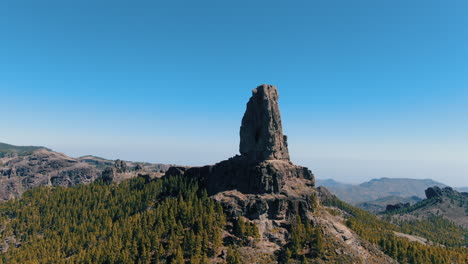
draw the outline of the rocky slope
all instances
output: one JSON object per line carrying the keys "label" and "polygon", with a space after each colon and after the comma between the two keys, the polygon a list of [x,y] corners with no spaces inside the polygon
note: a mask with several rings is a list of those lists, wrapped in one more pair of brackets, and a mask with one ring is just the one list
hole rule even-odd
{"label": "rocky slope", "polygon": [[468,229],[468,193],[456,191],[449,187],[441,188],[435,186],[425,189],[426,199],[410,206],[403,206],[403,207],[387,211],[386,214],[391,216],[394,220],[415,220],[428,219],[432,217],[442,217],[456,224]]}
{"label": "rocky slope", "polygon": [[88,164],[67,156],[61,153],[54,152],[45,148],[37,148],[27,152],[4,152],[4,157],[0,159],[0,202],[21,196],[26,190],[43,185],[63,186],[67,187],[83,183],[85,184],[93,181],[99,176],[99,170]]}
{"label": "rocky slope", "polygon": [[0,143],[0,202],[20,197],[26,190],[40,186],[61,186],[68,187],[80,184],[87,184],[101,177],[103,171],[107,168],[115,168],[119,167],[112,176],[112,181],[119,182],[126,179],[136,177],[139,175],[152,178],[161,176],[171,165],[159,164],[141,163],[122,161],[118,160],[114,161],[92,156],[88,156],[77,158],[73,158],[61,153],[55,152],[47,148],[30,146],[24,147]]}

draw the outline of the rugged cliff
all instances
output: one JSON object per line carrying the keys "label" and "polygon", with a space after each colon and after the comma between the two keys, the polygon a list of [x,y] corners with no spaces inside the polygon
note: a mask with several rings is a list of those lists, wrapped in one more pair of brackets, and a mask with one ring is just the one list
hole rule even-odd
{"label": "rugged cliff", "polygon": [[206,187],[210,196],[215,200],[221,203],[231,217],[244,219],[249,222],[253,223],[259,228],[260,240],[256,244],[260,249],[256,250],[251,247],[244,248],[244,254],[249,254],[249,250],[254,252],[273,255],[283,251],[284,247],[289,244],[293,236],[291,229],[298,219],[304,219],[306,223],[312,223],[327,240],[329,245],[334,245],[337,251],[330,255],[337,257],[326,261],[342,261],[366,263],[393,263],[394,261],[383,253],[375,246],[363,240],[343,223],[343,218],[329,214],[325,207],[321,206],[318,197],[328,192],[323,188],[319,194],[314,187],[315,179],[312,173],[308,168],[293,164],[290,160],[287,141],[287,137],[283,134],[280,112],[278,102],[279,98],[277,88],[271,85],[262,85],[253,90],[252,96],[248,102],[246,111],[243,117],[240,132],[240,138],[239,155],[233,157],[213,165],[189,168],[177,167],[170,168],[165,176],[183,176],[193,178],[198,178]]}

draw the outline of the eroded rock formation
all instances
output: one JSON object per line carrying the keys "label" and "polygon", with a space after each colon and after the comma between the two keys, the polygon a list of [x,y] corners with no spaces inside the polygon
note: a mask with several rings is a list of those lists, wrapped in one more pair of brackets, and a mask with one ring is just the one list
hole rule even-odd
{"label": "eroded rock formation", "polygon": [[242,124],[240,130],[240,141],[239,152],[250,160],[290,160],[287,145],[287,137],[283,135],[281,118],[278,103],[279,96],[276,87],[271,85],[261,85],[252,91],[252,96],[247,104],[247,108],[242,120]]}
{"label": "eroded rock formation", "polygon": [[236,190],[245,194],[282,193],[288,180],[298,178],[308,180],[307,185],[314,186],[314,176],[307,168],[294,165],[290,160],[287,144],[287,137],[283,135],[281,119],[278,103],[278,92],[276,87],[271,85],[262,85],[253,90],[252,96],[248,102],[246,111],[243,117],[240,132],[240,143],[239,150],[241,154],[213,165],[192,168],[182,171],[178,168],[169,169],[169,176],[174,173],[203,178],[206,182],[208,191],[210,195],[229,190]]}
{"label": "eroded rock formation", "polygon": [[61,153],[54,152],[45,148],[34,149],[31,153],[8,155],[4,155],[0,160],[2,164],[0,171],[0,202],[19,197],[27,190],[40,186],[47,185],[68,187],[80,184],[85,184],[90,183],[98,177],[99,171],[94,167],[88,164],[67,156]]}
{"label": "eroded rock formation", "polygon": [[170,168],[165,175],[169,176],[184,175],[188,177],[196,177],[205,182],[209,194],[219,201],[234,215],[241,215],[253,219],[265,218],[279,220],[285,220],[289,215],[299,213],[303,214],[312,209],[312,203],[311,196],[314,192],[314,177],[310,170],[305,167],[294,165],[290,160],[287,143],[287,138],[283,133],[280,112],[278,102],[278,92],[276,87],[271,85],[261,85],[252,91],[252,95],[247,105],[240,129],[240,143],[239,148],[240,154],[216,164],[200,167],[185,168],[177,167]]}
{"label": "eroded rock formation", "polygon": [[166,177],[180,176],[198,178],[206,187],[210,196],[221,204],[231,217],[244,218],[248,221],[255,223],[258,228],[261,238],[260,246],[263,252],[273,254],[280,251],[290,240],[289,228],[298,215],[303,219],[307,219],[317,226],[321,226],[324,233],[340,250],[337,254],[346,255],[353,259],[361,259],[361,262],[349,261],[355,263],[395,263],[375,247],[359,238],[355,233],[342,223],[340,217],[331,215],[319,205],[321,200],[334,196],[323,187],[315,189],[314,175],[305,167],[294,165],[290,160],[286,136],[283,133],[280,113],[278,103],[278,92],[275,86],[267,85],[262,85],[254,89],[243,118],[240,130],[240,154],[216,164],[200,167],[172,167],[167,170]]}
{"label": "eroded rock formation", "polygon": [[437,186],[433,186],[435,187],[430,187],[425,190],[425,192],[427,199],[430,199],[434,197],[440,197],[445,196],[456,195],[459,193],[455,191],[450,187],[441,188]]}

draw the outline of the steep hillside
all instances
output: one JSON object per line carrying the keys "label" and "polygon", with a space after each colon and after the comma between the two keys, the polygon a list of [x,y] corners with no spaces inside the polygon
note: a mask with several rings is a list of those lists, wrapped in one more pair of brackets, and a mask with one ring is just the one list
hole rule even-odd
{"label": "steep hillside", "polygon": [[21,200],[15,200],[0,204],[1,246],[0,263],[192,263],[305,263],[398,263],[389,256],[403,263],[466,263],[468,256],[466,249],[457,248],[449,249],[421,244],[396,236],[394,232],[403,232],[398,227],[385,222],[366,212],[348,205],[320,189],[317,193],[320,198],[313,212],[309,213],[310,221],[296,215],[276,228],[278,233],[286,232],[288,238],[283,247],[277,247],[271,238],[265,236],[262,222],[234,216],[213,199],[208,197],[206,191],[197,181],[183,177],[172,176],[148,181],[140,177],[108,185],[100,181],[87,185],[81,185],[68,188],[58,187],[40,187],[26,192]]}
{"label": "steep hillside", "polygon": [[86,184],[91,182],[98,177],[99,173],[97,169],[90,165],[69,157],[61,153],[54,152],[44,148],[31,149],[27,146],[28,152],[10,152],[2,158],[0,158],[0,202],[14,198],[20,197],[26,190],[40,186],[46,185],[63,186],[71,186],[82,183]]}
{"label": "steep hillside", "polygon": [[456,191],[449,187],[441,188],[435,186],[430,188],[426,189],[426,199],[411,206],[403,207],[398,209],[386,211],[385,214],[392,217],[392,219],[401,221],[424,220],[431,219],[435,217],[440,217],[448,220],[456,224],[465,228],[468,228],[468,193],[463,192],[461,193]]}
{"label": "steep hillside", "polygon": [[[337,215],[344,214],[345,223],[349,227],[354,230],[362,237],[373,243],[378,244],[383,251],[391,256],[400,263],[466,263],[468,260],[468,251],[465,244],[451,244],[444,247],[439,246],[434,240],[430,241],[429,239],[408,234],[408,230],[414,233],[419,233],[407,226],[402,228],[387,221],[380,220],[374,215],[366,211],[354,207],[341,201],[335,195],[321,195],[321,200],[324,205],[334,210],[338,210]],[[436,238],[440,235],[439,230],[443,228],[442,226],[437,230],[429,228],[425,229],[425,235],[430,235],[431,238]],[[448,241],[450,238],[446,240],[442,239],[441,241]]]}

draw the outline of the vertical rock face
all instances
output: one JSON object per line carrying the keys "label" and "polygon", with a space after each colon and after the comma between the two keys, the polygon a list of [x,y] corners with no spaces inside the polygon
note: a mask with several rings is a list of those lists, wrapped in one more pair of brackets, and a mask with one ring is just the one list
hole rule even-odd
{"label": "vertical rock face", "polygon": [[263,84],[252,91],[252,96],[248,102],[246,111],[243,117],[240,132],[240,145],[239,150],[242,155],[246,156],[251,160],[289,160],[289,154],[287,146],[287,138],[283,135],[281,119],[278,103],[278,92],[275,86]]}
{"label": "vertical rock face", "polygon": [[253,90],[252,96],[248,102],[246,111],[243,117],[240,132],[240,155],[231,158],[209,166],[191,168],[183,171],[175,167],[168,170],[166,175],[185,175],[189,177],[196,177],[204,179],[209,194],[211,195],[228,190],[235,190],[247,194],[280,194],[288,188],[287,183],[296,179],[305,179],[304,185],[314,186],[314,176],[307,168],[295,165],[291,163],[287,146],[286,138],[283,134],[280,112],[278,104],[278,96],[277,87],[270,85],[262,85]]}

